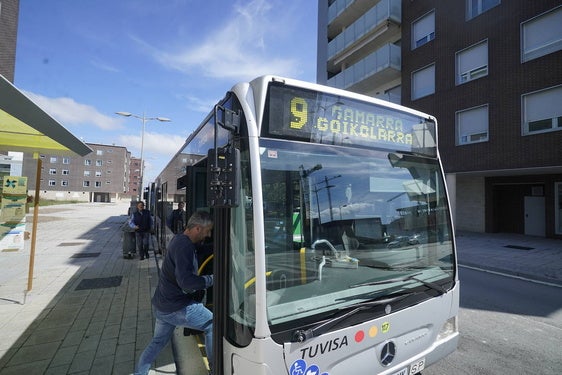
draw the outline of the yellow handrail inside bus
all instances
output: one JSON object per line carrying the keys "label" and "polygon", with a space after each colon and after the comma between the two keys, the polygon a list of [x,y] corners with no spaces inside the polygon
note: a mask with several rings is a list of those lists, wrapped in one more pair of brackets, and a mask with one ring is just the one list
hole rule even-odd
{"label": "yellow handrail inside bus", "polygon": [[305,247],[302,247],[300,250],[300,264],[301,282],[302,284],[306,284],[307,280],[306,275],[306,251]]}
{"label": "yellow handrail inside bus", "polygon": [[[256,278],[254,277],[253,277],[247,281],[244,285],[245,290],[246,289],[251,286],[251,285],[255,283]],[[272,271],[267,271],[266,273],[266,277],[270,276],[272,273]]]}
{"label": "yellow handrail inside bus", "polygon": [[206,258],[204,262],[200,265],[198,271],[198,275],[201,275],[201,273],[207,264],[214,258],[214,254],[212,254],[207,258]]}

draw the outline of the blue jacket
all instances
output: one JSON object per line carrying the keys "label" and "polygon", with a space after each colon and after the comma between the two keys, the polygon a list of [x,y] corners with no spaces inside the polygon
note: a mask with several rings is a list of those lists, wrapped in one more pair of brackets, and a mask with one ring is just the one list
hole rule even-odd
{"label": "blue jacket", "polygon": [[175,312],[188,305],[196,302],[193,297],[192,293],[205,289],[213,285],[213,275],[198,276],[198,265],[196,248],[187,235],[181,233],[174,236],[167,248],[167,252],[163,262],[159,278],[159,282],[152,299],[152,302],[156,309],[162,312],[167,313]]}
{"label": "blue jacket", "polygon": [[140,213],[137,209],[131,216],[131,226],[138,226],[139,228],[136,232],[150,232],[152,228],[152,218],[149,210],[144,209]]}

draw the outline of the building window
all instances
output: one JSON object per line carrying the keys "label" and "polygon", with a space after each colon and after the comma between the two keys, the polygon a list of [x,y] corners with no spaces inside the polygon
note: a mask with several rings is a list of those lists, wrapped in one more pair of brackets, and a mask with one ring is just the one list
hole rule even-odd
{"label": "building window", "polygon": [[562,85],[528,94],[522,96],[522,109],[523,135],[525,135],[562,130],[562,106],[559,105],[562,103]]}
{"label": "building window", "polygon": [[90,176],[91,174],[89,170],[85,170],[84,172],[84,176]]}
{"label": "building window", "polygon": [[89,187],[90,185],[90,181],[83,181],[83,187]]}
{"label": "building window", "polygon": [[103,161],[101,160],[96,160],[96,166],[101,166],[103,165]]}
{"label": "building window", "polygon": [[521,61],[524,62],[558,51],[562,49],[562,15],[562,5],[556,8],[521,24]]}
{"label": "building window", "polygon": [[92,161],[89,159],[85,159],[84,161],[84,165],[88,166],[92,165]]}
{"label": "building window", "polygon": [[487,40],[456,53],[456,84],[462,84],[488,75],[488,43]]}
{"label": "building window", "polygon": [[500,4],[502,2],[499,0],[466,0],[467,8],[467,14],[466,19],[469,20],[479,15]]}
{"label": "building window", "polygon": [[488,127],[489,122],[488,109],[488,105],[481,106],[456,112],[457,145],[462,145],[488,141]]}
{"label": "building window", "polygon": [[57,163],[57,157],[53,156],[51,156],[50,159],[50,163]]}
{"label": "building window", "polygon": [[52,187],[55,186],[56,186],[56,180],[48,180],[48,186]]}
{"label": "building window", "polygon": [[70,158],[68,157],[63,157],[62,160],[63,164],[70,164]]}
{"label": "building window", "polygon": [[101,181],[95,181],[95,187],[98,188],[102,186],[102,185]]}
{"label": "building window", "polygon": [[413,22],[412,27],[412,50],[423,45],[427,43],[435,38],[435,13],[436,12],[432,11]]}
{"label": "building window", "polygon": [[49,170],[49,174],[51,175],[55,175],[57,174],[57,170],[54,168],[50,168]]}
{"label": "building window", "polygon": [[435,93],[435,64],[434,64],[419,70],[412,73],[412,100],[418,99]]}
{"label": "building window", "polygon": [[62,171],[62,175],[69,175],[69,170],[63,169]]}
{"label": "building window", "polygon": [[103,150],[96,150],[96,155],[100,156],[103,155]]}
{"label": "building window", "polygon": [[67,186],[69,185],[68,180],[61,180],[61,186]]}
{"label": "building window", "polygon": [[102,173],[101,171],[95,171],[95,176],[97,177],[101,177]]}

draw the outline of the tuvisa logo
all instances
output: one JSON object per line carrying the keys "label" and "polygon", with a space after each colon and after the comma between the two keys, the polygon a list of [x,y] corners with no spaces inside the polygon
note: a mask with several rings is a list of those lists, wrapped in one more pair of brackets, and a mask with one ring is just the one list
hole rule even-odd
{"label": "tuvisa logo", "polygon": [[317,355],[321,355],[340,349],[345,346],[348,346],[348,341],[347,336],[344,336],[340,338],[335,338],[331,340],[311,346],[300,349],[301,353],[301,359],[309,358],[313,358],[317,356]]}

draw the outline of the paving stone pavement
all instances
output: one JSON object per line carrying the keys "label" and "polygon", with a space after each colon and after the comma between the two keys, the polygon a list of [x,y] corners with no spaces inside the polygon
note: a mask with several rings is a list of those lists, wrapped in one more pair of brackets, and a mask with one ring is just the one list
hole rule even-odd
{"label": "paving stone pavement", "polygon": [[518,234],[500,233],[475,233],[458,231],[456,235],[456,240],[459,264],[463,266],[478,268],[556,285],[562,287],[562,240],[537,237]]}
{"label": "paving stone pavement", "polygon": [[[150,299],[158,280],[158,264],[160,256],[141,261],[137,258],[125,260],[122,255],[122,232],[119,227],[127,220],[128,201],[117,203],[86,203],[40,207],[37,226],[37,237],[31,290],[27,294],[31,241],[26,241],[25,251],[0,252],[0,349],[0,375],[18,374],[132,374],[138,357],[152,336],[154,320]],[[171,344],[157,358],[153,374],[176,373]],[[27,229],[31,232],[32,213],[27,216]],[[193,375],[204,374],[201,370]]]}

